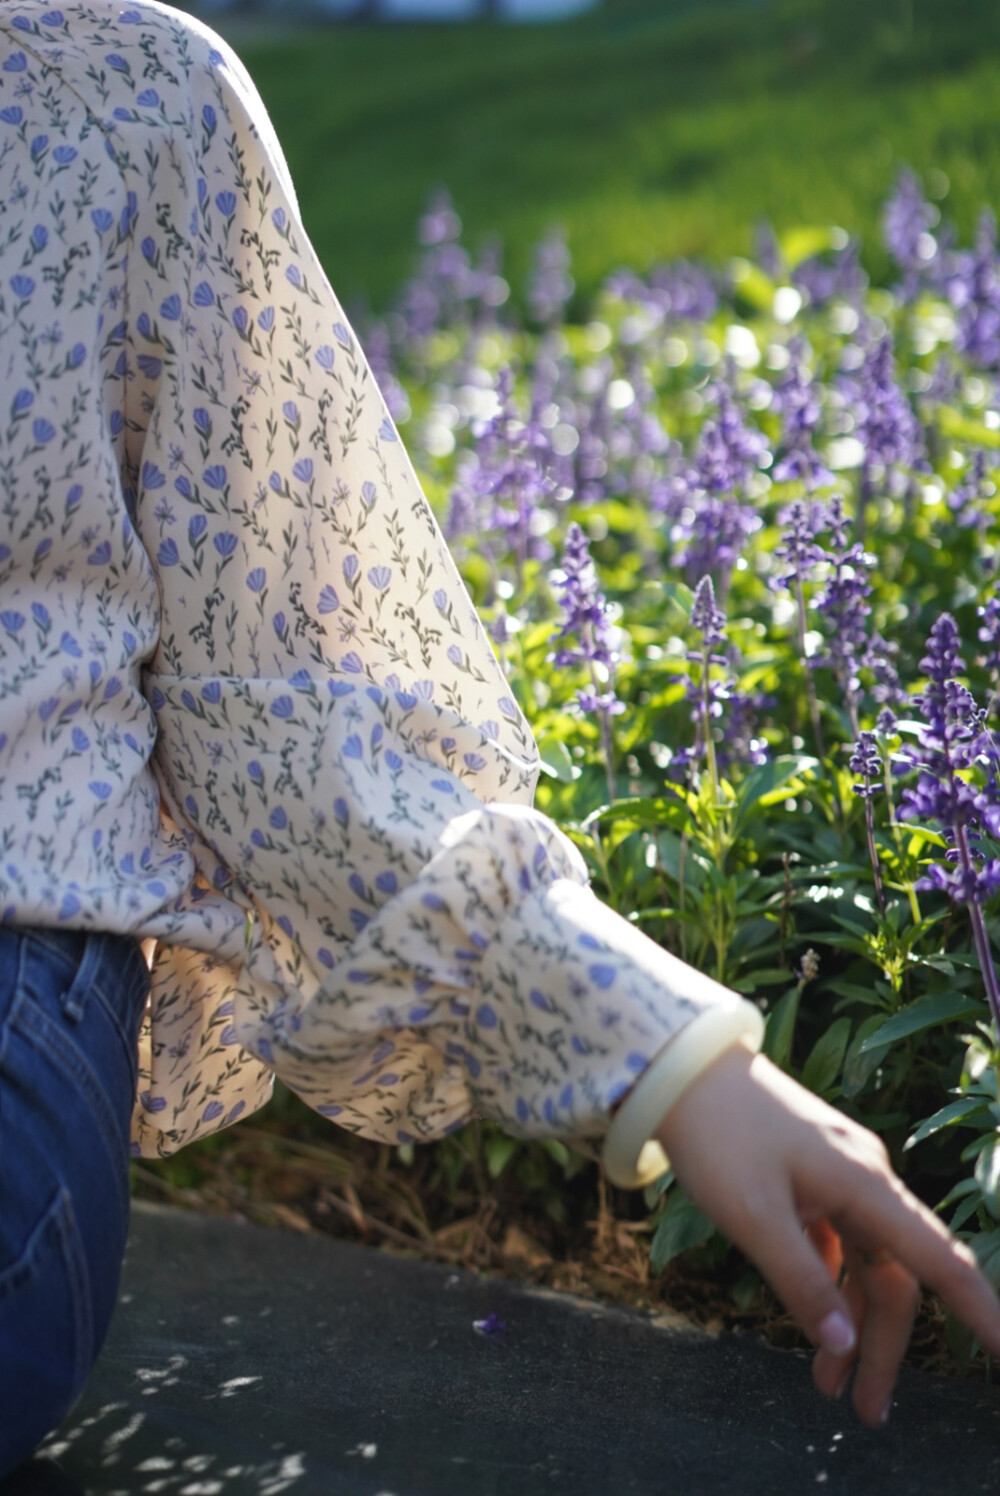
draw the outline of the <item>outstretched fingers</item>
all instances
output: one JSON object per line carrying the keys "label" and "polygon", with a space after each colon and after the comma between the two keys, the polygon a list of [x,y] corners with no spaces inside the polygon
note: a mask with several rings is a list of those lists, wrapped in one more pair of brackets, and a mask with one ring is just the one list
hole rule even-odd
{"label": "outstretched fingers", "polygon": [[936,1293],[992,1354],[1000,1357],[1000,1306],[995,1292],[981,1272],[971,1249],[950,1235],[945,1225],[894,1176],[875,1171],[854,1179],[841,1210],[833,1219],[844,1241],[885,1247],[911,1275]]}
{"label": "outstretched fingers", "polygon": [[761,1273],[807,1335],[830,1358],[848,1367],[857,1344],[857,1326],[848,1300],[831,1274],[823,1254],[804,1231],[791,1197],[773,1202],[768,1211],[735,1233],[738,1244],[755,1263]]}
{"label": "outstretched fingers", "polygon": [[859,1253],[848,1251],[850,1297],[860,1290],[864,1303],[857,1368],[852,1393],[853,1406],[862,1420],[875,1426],[886,1421],[899,1368],[909,1342],[919,1297],[919,1285],[915,1277],[897,1260],[868,1263]]}

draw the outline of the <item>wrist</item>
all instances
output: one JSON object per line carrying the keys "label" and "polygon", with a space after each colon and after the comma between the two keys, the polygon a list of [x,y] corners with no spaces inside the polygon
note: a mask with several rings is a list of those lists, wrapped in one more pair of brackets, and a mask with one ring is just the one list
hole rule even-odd
{"label": "wrist", "polygon": [[607,1132],[602,1153],[602,1162],[610,1181],[622,1188],[638,1188],[655,1180],[669,1165],[670,1113],[689,1089],[721,1055],[736,1045],[751,1057],[760,1047],[765,1026],[758,1008],[733,994],[731,1001],[708,1007],[679,1031],[655,1057],[623,1101]]}

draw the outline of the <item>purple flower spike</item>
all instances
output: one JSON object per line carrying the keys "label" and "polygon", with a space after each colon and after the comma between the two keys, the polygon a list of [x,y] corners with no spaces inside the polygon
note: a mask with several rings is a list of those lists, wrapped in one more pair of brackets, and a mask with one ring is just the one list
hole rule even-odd
{"label": "purple flower spike", "polygon": [[725,640],[725,613],[717,607],[711,577],[704,576],[696,589],[690,616],[691,625],[700,633],[702,646],[705,650],[713,650]]}
{"label": "purple flower spike", "polygon": [[566,306],[576,286],[570,271],[570,257],[563,233],[553,232],[535,246],[532,269],[527,290],[528,305],[535,321],[545,328],[558,326],[563,320]]}
{"label": "purple flower spike", "polygon": [[977,847],[979,822],[983,820],[994,837],[1000,830],[1000,809],[994,793],[981,791],[966,773],[992,752],[990,736],[984,727],[984,715],[967,689],[956,678],[964,669],[956,624],[950,614],[942,613],[934,624],[921,667],[929,683],[916,699],[924,719],[916,746],[902,750],[902,758],[918,771],[917,783],[903,792],[899,818],[939,823],[950,846],[944,863],[932,863],[916,887],[940,890],[968,907],[977,953],[994,1022],[995,1033],[1000,1035],[1000,990],[981,910],[982,902],[1000,887],[1000,860],[984,860]]}
{"label": "purple flower spike", "polygon": [[775,389],[774,408],[782,415],[783,423],[780,443],[781,453],[773,468],[772,476],[775,482],[802,481],[808,492],[832,482],[833,476],[817,455],[813,443],[822,418],[822,409],[815,385],[806,367],[802,340],[796,339],[789,344],[790,361]]}
{"label": "purple flower spike", "polygon": [[1000,367],[1000,259],[997,252],[995,219],[986,209],[980,219],[974,248],[951,254],[947,271],[943,279],[945,291],[956,312],[955,348],[980,368],[994,370]]}
{"label": "purple flower spike", "polygon": [[852,786],[853,793],[861,798],[870,799],[881,787],[879,780],[882,762],[875,745],[875,734],[867,729],[860,733],[849,761],[849,767],[852,772],[860,776],[860,781]]}
{"label": "purple flower spike", "polygon": [[583,665],[588,668],[591,685],[576,692],[577,706],[583,713],[596,713],[600,723],[609,793],[615,799],[611,730],[611,718],[625,709],[614,692],[614,672],[620,657],[605,598],[599,589],[587,538],[579,525],[573,521],[567,530],[560,571],[553,576],[554,585],[560,590],[565,619],[561,628],[553,637],[561,646],[549,655],[550,660],[561,667]]}
{"label": "purple flower spike", "polygon": [[862,447],[859,514],[872,492],[873,470],[882,470],[889,474],[895,467],[908,468],[923,460],[924,452],[921,430],[911,405],[895,379],[891,336],[886,335],[868,349],[858,370],[841,378],[841,393],[854,418],[854,432]]}
{"label": "purple flower spike", "polygon": [[899,293],[905,301],[912,300],[922,281],[939,256],[939,243],[930,231],[938,223],[940,215],[937,209],[924,199],[919,179],[912,170],[904,169],[899,175],[883,210],[883,237],[887,249],[905,274]]}

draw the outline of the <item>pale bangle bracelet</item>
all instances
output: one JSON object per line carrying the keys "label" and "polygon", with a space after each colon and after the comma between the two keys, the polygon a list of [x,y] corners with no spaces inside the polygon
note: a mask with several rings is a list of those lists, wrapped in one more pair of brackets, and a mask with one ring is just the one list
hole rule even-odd
{"label": "pale bangle bracelet", "polygon": [[706,1008],[674,1036],[655,1056],[614,1115],[602,1147],[602,1166],[611,1183],[622,1188],[640,1188],[652,1182],[670,1167],[661,1144],[653,1136],[657,1126],[688,1087],[725,1049],[740,1041],[757,1052],[763,1040],[764,1020],[759,1010],[751,1003],[742,1000]]}

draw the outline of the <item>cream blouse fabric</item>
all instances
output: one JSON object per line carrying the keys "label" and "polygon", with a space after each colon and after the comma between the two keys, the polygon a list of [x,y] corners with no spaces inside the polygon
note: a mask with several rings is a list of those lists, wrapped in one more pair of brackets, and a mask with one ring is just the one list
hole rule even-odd
{"label": "cream blouse fabric", "polygon": [[13,925],[104,929],[158,939],[134,1130],[142,1153],[168,1152],[247,1113],[267,1099],[273,1073],[341,1126],[389,1142],[435,1138],[479,1113],[522,1135],[600,1136],[612,1107],[676,1030],[724,995],[596,902],[575,849],[531,804],[537,753],[352,334],[301,227],[288,174],[263,108],[241,64],[219,39],[164,5],[6,1],[0,8],[0,743],[0,918]]}

